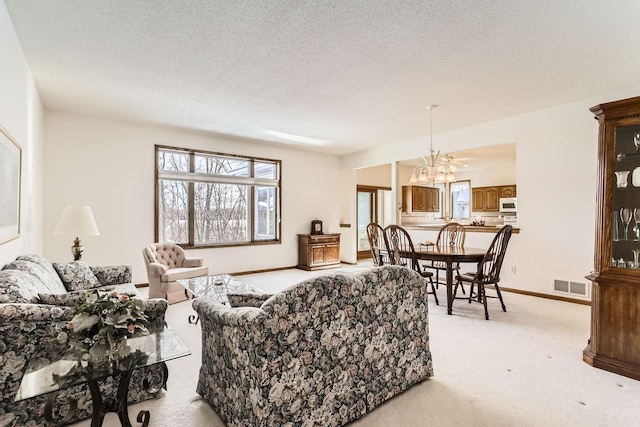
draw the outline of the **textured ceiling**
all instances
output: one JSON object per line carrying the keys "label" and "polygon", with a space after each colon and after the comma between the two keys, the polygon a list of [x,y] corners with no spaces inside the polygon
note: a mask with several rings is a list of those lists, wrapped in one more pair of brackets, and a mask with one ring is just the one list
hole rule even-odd
{"label": "textured ceiling", "polygon": [[283,143],[288,141],[264,132],[275,131],[328,141],[324,146],[297,144],[302,148],[335,154],[343,154],[414,138],[429,136],[427,104],[441,105],[434,113],[434,133],[639,86],[640,82],[640,2],[633,0],[600,1],[582,0],[495,1],[453,0],[262,0],[185,0],[181,1],[79,0],[4,0],[46,108],[123,120],[149,122]]}

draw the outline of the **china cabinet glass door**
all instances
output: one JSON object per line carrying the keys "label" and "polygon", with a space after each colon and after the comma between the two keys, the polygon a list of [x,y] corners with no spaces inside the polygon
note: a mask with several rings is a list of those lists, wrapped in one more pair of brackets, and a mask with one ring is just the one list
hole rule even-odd
{"label": "china cabinet glass door", "polygon": [[612,220],[612,242],[611,267],[634,269],[640,268],[640,211],[640,125],[635,126],[620,126],[615,128],[615,155],[613,195],[611,216]]}

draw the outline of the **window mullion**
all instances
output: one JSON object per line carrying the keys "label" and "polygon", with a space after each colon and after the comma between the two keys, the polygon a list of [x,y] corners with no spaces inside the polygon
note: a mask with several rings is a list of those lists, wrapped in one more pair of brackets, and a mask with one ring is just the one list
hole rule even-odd
{"label": "window mullion", "polygon": [[[249,192],[248,221],[250,229],[249,236],[250,242],[255,242],[255,229],[256,227],[255,220],[256,222],[254,209],[255,199],[255,185],[249,185]],[[250,177],[253,178],[255,177],[255,163],[252,159],[249,164],[250,173]]]}
{"label": "window mullion", "polygon": [[231,184],[238,184],[253,185],[268,186],[277,187],[279,182],[277,179],[242,177],[215,175],[200,173],[189,173],[169,171],[164,171],[159,174],[160,179],[167,179],[187,181],[204,182]]}
{"label": "window mullion", "polygon": [[[188,201],[189,205],[188,226],[189,231],[188,242],[189,246],[195,246],[195,181],[188,181]],[[189,159],[190,161],[189,169],[192,174],[195,170],[195,153],[190,153]]]}

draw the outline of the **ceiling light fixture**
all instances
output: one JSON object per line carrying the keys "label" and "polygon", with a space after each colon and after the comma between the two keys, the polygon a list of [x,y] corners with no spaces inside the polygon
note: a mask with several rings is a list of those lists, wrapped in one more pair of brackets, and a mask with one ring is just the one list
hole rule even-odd
{"label": "ceiling light fixture", "polygon": [[418,166],[413,169],[411,176],[409,180],[409,184],[435,182],[442,183],[455,181],[455,177],[453,174],[453,169],[450,163],[452,159],[449,155],[443,159],[439,159],[440,150],[436,152],[433,148],[433,126],[432,115],[433,110],[438,105],[429,105],[426,107],[430,112],[430,140],[429,157],[422,156],[423,164]]}
{"label": "ceiling light fixture", "polygon": [[455,181],[455,175],[452,173],[455,171],[455,167],[451,163],[454,157],[447,155],[440,159],[440,162],[438,166],[438,173],[436,174],[435,181],[437,183],[451,182]]}

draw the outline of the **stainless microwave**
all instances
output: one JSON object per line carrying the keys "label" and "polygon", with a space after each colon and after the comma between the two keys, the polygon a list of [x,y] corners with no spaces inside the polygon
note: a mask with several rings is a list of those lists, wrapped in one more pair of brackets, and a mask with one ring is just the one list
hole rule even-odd
{"label": "stainless microwave", "polygon": [[499,201],[500,212],[503,213],[517,213],[517,198],[513,197],[515,198],[500,198]]}

